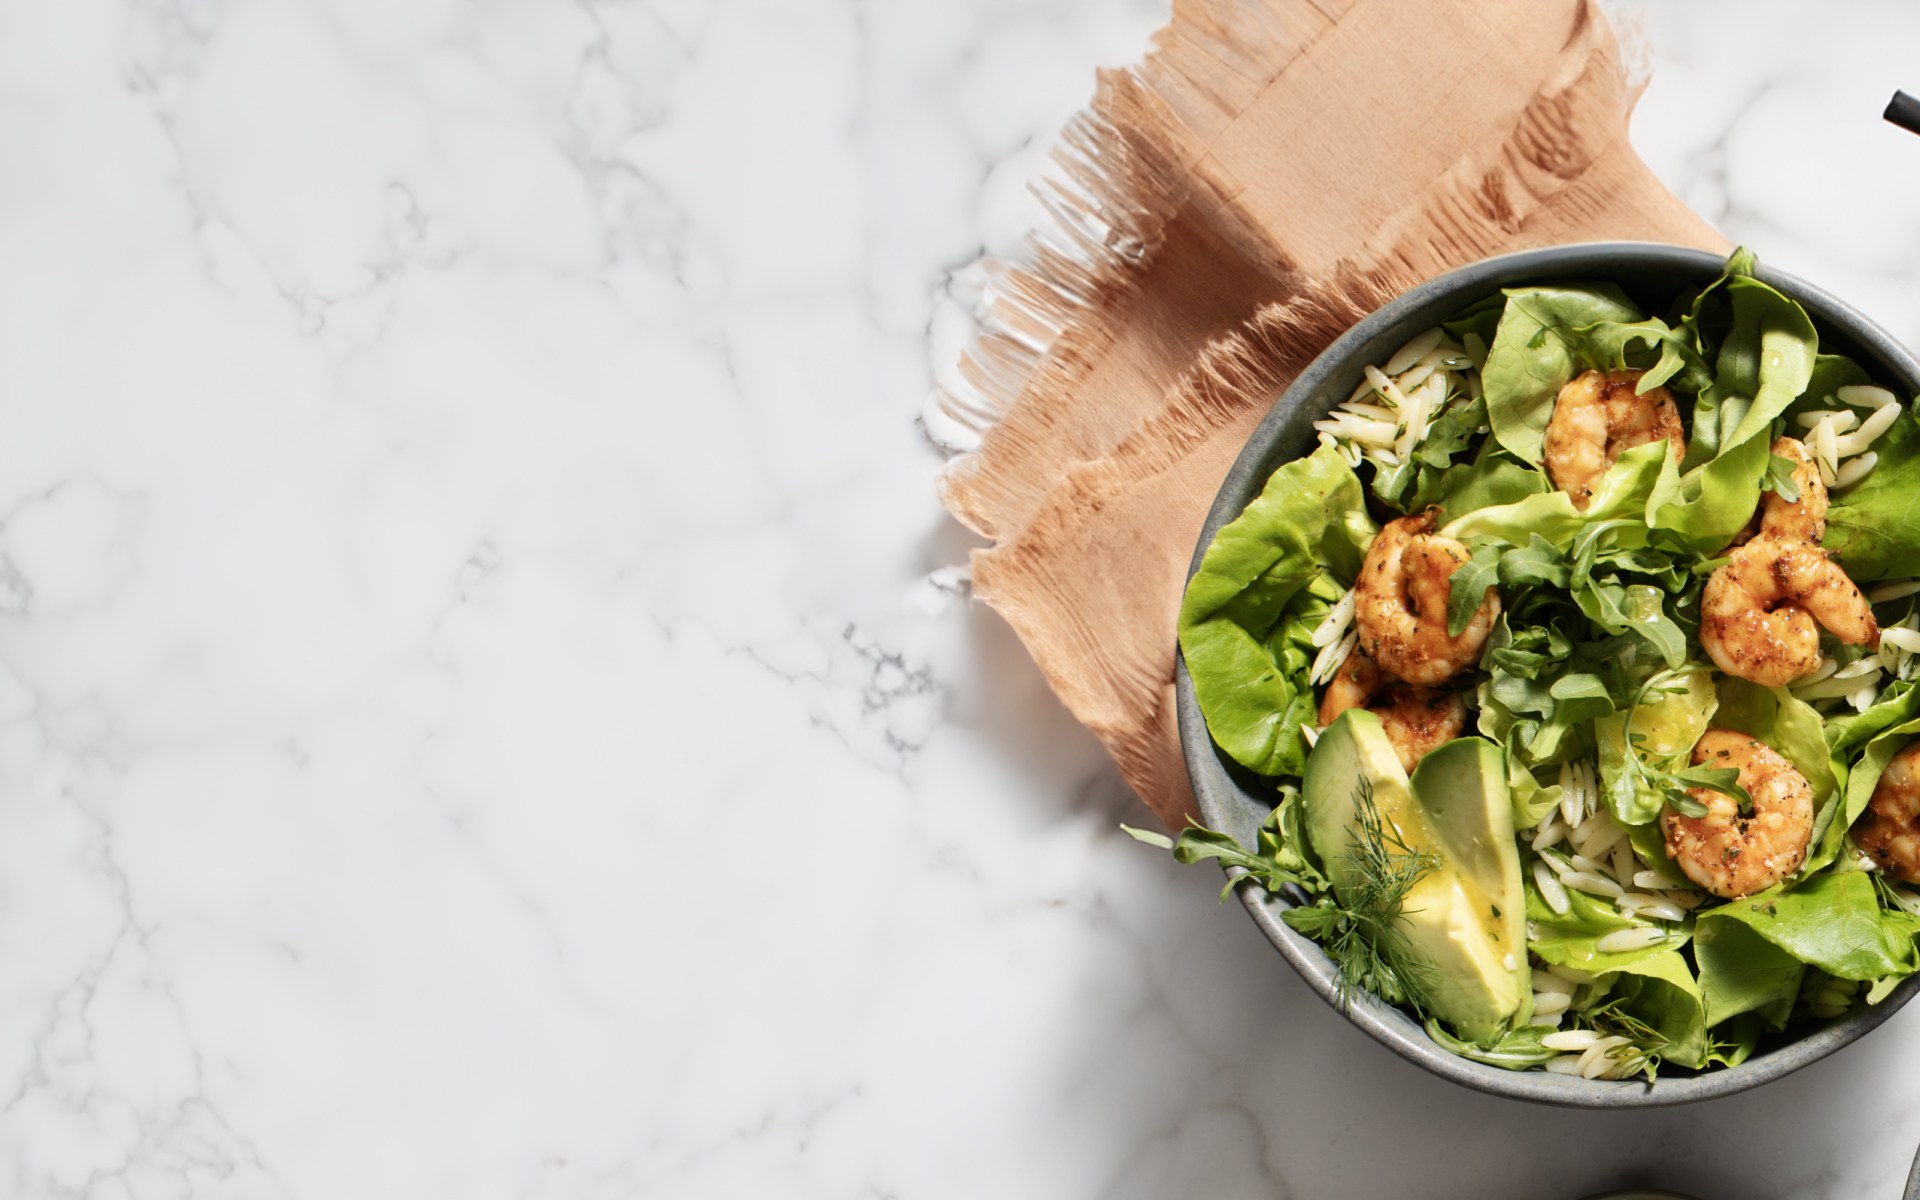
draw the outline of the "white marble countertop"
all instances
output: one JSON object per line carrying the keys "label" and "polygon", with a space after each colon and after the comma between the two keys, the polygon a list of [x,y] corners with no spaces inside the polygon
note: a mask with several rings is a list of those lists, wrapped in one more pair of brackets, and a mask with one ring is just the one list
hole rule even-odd
{"label": "white marble countertop", "polygon": [[[952,271],[1033,218],[1022,188],[1099,65],[1136,58],[1166,0],[662,0],[464,5],[436,0],[23,0],[0,8],[0,753],[0,1194],[9,1197],[836,1197],[1567,1197],[1630,1180],[1720,1197],[1894,1197],[1920,1133],[1920,1010],[1803,1075],[1712,1106],[1630,1115],[1540,1111],[1434,1081],[1366,1040],[1307,992],[1203,869],[1180,869],[1116,831],[1143,814],[1002,626],[938,575],[973,543],[932,502],[937,457],[915,422],[929,379],[929,314]],[[1821,7],[1674,0],[1653,14],[1656,67],[1633,137],[1675,189],[1770,261],[1830,287],[1920,344],[1920,142],[1878,120],[1893,87],[1920,85],[1920,12],[1892,1]]]}

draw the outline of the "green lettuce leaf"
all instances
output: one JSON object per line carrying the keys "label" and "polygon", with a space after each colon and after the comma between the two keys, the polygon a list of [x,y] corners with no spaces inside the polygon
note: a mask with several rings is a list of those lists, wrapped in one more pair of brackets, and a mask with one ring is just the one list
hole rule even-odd
{"label": "green lettuce leaf", "polygon": [[[1670,459],[1666,442],[1636,446],[1623,453],[1603,477],[1586,512],[1575,509],[1570,496],[1558,490],[1537,494],[1515,502],[1464,513],[1448,522],[1440,532],[1456,539],[1483,538],[1525,547],[1536,533],[1563,551],[1571,550],[1577,538],[1597,524],[1627,517],[1640,518],[1660,476],[1663,461]],[[1631,526],[1610,531],[1609,543],[1616,546],[1644,545],[1645,531],[1643,524],[1637,531]]]}
{"label": "green lettuce leaf", "polygon": [[1711,386],[1712,376],[1687,331],[1673,329],[1657,317],[1638,322],[1603,321],[1572,330],[1577,357],[1597,369],[1611,371],[1631,368],[1645,371],[1635,389],[1642,394],[1655,387],[1669,384],[1692,394]]}
{"label": "green lettuce leaf", "polygon": [[[1837,399],[1839,387],[1869,384],[1873,382],[1868,373],[1850,358],[1841,355],[1821,353],[1816,355],[1812,372],[1802,395],[1793,402],[1785,412],[1789,417],[1812,410],[1845,409],[1847,405]],[[1798,434],[1798,430],[1789,425],[1788,432]]]}
{"label": "green lettuce leaf", "polygon": [[1819,342],[1810,318],[1799,304],[1745,273],[1730,273],[1723,286],[1732,312],[1732,326],[1721,342],[1715,364],[1714,386],[1697,397],[1685,466],[1690,469],[1710,460],[1723,450],[1767,433],[1772,423],[1806,390],[1813,375]]}
{"label": "green lettuce leaf", "polygon": [[1478,338],[1484,347],[1490,346],[1495,338],[1498,325],[1506,305],[1506,297],[1501,294],[1496,294],[1478,301],[1451,319],[1442,323],[1444,328],[1464,345],[1470,345],[1466,340],[1469,334]]}
{"label": "green lettuce leaf", "polygon": [[1527,896],[1526,912],[1530,937],[1528,949],[1546,962],[1598,974],[1625,971],[1649,957],[1676,951],[1686,944],[1691,934],[1684,928],[1659,927],[1668,931],[1668,939],[1653,946],[1625,952],[1600,951],[1597,944],[1604,935],[1621,930],[1653,927],[1653,923],[1624,915],[1611,902],[1568,889],[1569,907],[1567,914],[1555,914],[1540,895],[1530,870],[1522,873]]}
{"label": "green lettuce leaf", "polygon": [[1531,496],[1552,491],[1551,484],[1545,474],[1498,451],[1495,443],[1489,438],[1475,462],[1456,464],[1435,476],[1432,489],[1414,494],[1408,506],[1410,512],[1432,505],[1439,506],[1442,523],[1455,516],[1519,501]]}
{"label": "green lettuce leaf", "polygon": [[1920,718],[1891,727],[1868,741],[1863,752],[1850,766],[1845,786],[1844,801],[1835,816],[1822,826],[1817,826],[1814,845],[1805,868],[1809,874],[1835,861],[1843,848],[1846,833],[1865,810],[1888,763],[1920,734]]}
{"label": "green lettuce leaf", "polygon": [[1699,921],[1694,942],[1694,955],[1699,968],[1699,983],[1709,1027],[1741,1013],[1755,1012],[1774,1030],[1783,1028],[1792,1011],[1805,970],[1805,963],[1737,920]]}
{"label": "green lettuce leaf", "polygon": [[1862,712],[1845,711],[1828,715],[1825,719],[1827,741],[1834,754],[1844,760],[1855,750],[1888,728],[1920,717],[1920,688],[1903,681],[1888,686],[1882,692],[1879,700]]}
{"label": "green lettuce leaf", "polygon": [[1315,723],[1314,698],[1306,677],[1314,654],[1308,635],[1355,576],[1376,528],[1367,514],[1359,481],[1339,453],[1323,445],[1310,456],[1282,465],[1247,509],[1219,532],[1187,588],[1179,616],[1179,640],[1200,706],[1215,742],[1240,764],[1264,775],[1300,774],[1308,749],[1299,729]]}
{"label": "green lettuce leaf", "polygon": [[1824,544],[1857,583],[1920,574],[1920,425],[1908,411],[1873,443],[1878,465],[1863,481],[1833,497]]}
{"label": "green lettuce leaf", "polygon": [[1771,440],[1764,431],[1683,474],[1670,455],[1666,458],[1648,505],[1651,525],[1667,534],[1670,539],[1702,555],[1708,555],[1727,545],[1746,525],[1758,504],[1761,486],[1769,465]]}
{"label": "green lettuce leaf", "polygon": [[1522,461],[1538,465],[1542,459],[1541,441],[1559,390],[1589,364],[1580,355],[1585,343],[1573,330],[1605,322],[1630,323],[1641,321],[1641,315],[1614,284],[1569,286],[1541,286],[1505,289],[1506,302],[1482,375],[1492,432],[1501,445]]}
{"label": "green lettuce leaf", "polygon": [[1818,357],[1818,337],[1809,316],[1798,303],[1748,275],[1731,273],[1725,283],[1734,324],[1719,348],[1713,386],[1697,396],[1687,454],[1682,465],[1667,465],[1648,510],[1652,524],[1694,551],[1707,554],[1726,545],[1752,516],[1768,466],[1773,425],[1808,388]]}
{"label": "green lettuce leaf", "polygon": [[1874,879],[1867,872],[1825,872],[1789,886],[1781,886],[1698,914],[1696,929],[1721,920],[1741,923],[1797,960],[1843,979],[1868,982],[1909,975],[1920,965],[1913,940],[1920,920],[1879,906]]}
{"label": "green lettuce leaf", "polygon": [[[1718,694],[1706,672],[1698,671],[1681,677],[1678,688],[1641,704],[1632,713],[1630,731],[1641,739],[1636,751],[1644,761],[1661,768],[1684,764],[1690,751],[1707,729],[1719,705]],[[1651,823],[1665,804],[1665,793],[1640,771],[1630,770],[1626,760],[1628,717],[1618,713],[1596,723],[1599,774],[1616,822],[1630,827]]]}
{"label": "green lettuce leaf", "polygon": [[1708,1050],[1706,1011],[1701,991],[1685,959],[1674,949],[1664,948],[1619,967],[1610,981],[1613,1000],[1620,1010],[1651,1027],[1667,1044],[1658,1051],[1664,1061],[1687,1067],[1705,1066]]}

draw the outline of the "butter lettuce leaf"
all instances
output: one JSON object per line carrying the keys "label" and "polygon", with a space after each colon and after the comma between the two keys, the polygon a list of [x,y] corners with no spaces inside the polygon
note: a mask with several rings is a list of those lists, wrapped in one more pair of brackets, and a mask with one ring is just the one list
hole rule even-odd
{"label": "butter lettuce leaf", "polygon": [[1620,967],[1612,979],[1612,1005],[1650,1027],[1666,1043],[1657,1050],[1663,1061],[1686,1067],[1704,1067],[1709,1052],[1707,1016],[1701,990],[1686,960],[1675,949],[1663,948]]}
{"label": "butter lettuce leaf", "polygon": [[1187,587],[1178,621],[1179,643],[1213,740],[1237,762],[1263,775],[1298,775],[1304,767],[1307,749],[1300,727],[1316,725],[1314,695],[1307,676],[1315,651],[1309,639],[1312,631],[1356,575],[1365,550],[1378,530],[1367,513],[1359,480],[1338,452],[1323,445],[1308,457],[1282,465],[1241,515],[1221,529]]}
{"label": "butter lettuce leaf", "polygon": [[1845,785],[1844,799],[1835,816],[1823,826],[1817,826],[1814,842],[1805,870],[1811,873],[1837,860],[1844,845],[1846,833],[1865,810],[1886,767],[1896,755],[1920,736],[1920,720],[1911,720],[1883,731],[1868,741],[1862,753],[1851,764]]}
{"label": "butter lettuce leaf", "polygon": [[1834,754],[1845,760],[1854,751],[1880,733],[1892,727],[1920,717],[1920,688],[1902,680],[1883,689],[1880,699],[1865,710],[1857,713],[1846,711],[1828,714],[1825,720],[1827,740]]}
{"label": "butter lettuce leaf", "polygon": [[1713,384],[1696,397],[1687,454],[1682,464],[1666,466],[1649,509],[1651,523],[1676,541],[1704,555],[1725,546],[1747,522],[1756,507],[1768,465],[1773,425],[1808,388],[1818,360],[1818,335],[1806,311],[1796,302],[1745,273],[1730,273],[1723,284],[1732,312],[1732,327],[1718,349]]}
{"label": "butter lettuce leaf", "polygon": [[1875,442],[1872,451],[1879,456],[1876,467],[1863,481],[1833,497],[1824,544],[1857,583],[1920,574],[1920,425],[1910,411],[1902,414]]}
{"label": "butter lettuce leaf", "polygon": [[1573,330],[1605,322],[1635,323],[1643,317],[1619,288],[1610,284],[1559,286],[1552,285],[1505,289],[1506,303],[1481,376],[1493,435],[1502,446],[1525,463],[1538,464],[1542,461],[1542,439],[1560,388],[1589,366],[1581,354],[1587,345]]}
{"label": "butter lettuce leaf", "polygon": [[1669,455],[1666,442],[1636,446],[1624,452],[1603,477],[1586,512],[1576,509],[1569,494],[1556,490],[1529,496],[1518,501],[1462,513],[1442,527],[1441,533],[1458,539],[1483,538],[1525,547],[1536,534],[1563,551],[1571,551],[1577,538],[1598,524],[1634,517],[1633,523],[1608,531],[1608,543],[1616,547],[1645,545],[1644,511]]}
{"label": "butter lettuce leaf", "polygon": [[1655,927],[1654,923],[1622,914],[1611,902],[1568,889],[1569,908],[1565,914],[1554,913],[1541,896],[1529,870],[1522,873],[1527,895],[1526,914],[1529,925],[1529,949],[1545,962],[1597,974],[1623,971],[1650,957],[1680,949],[1692,936],[1685,926],[1659,926],[1669,934],[1664,941],[1642,949],[1618,952],[1600,951],[1598,941],[1607,934],[1623,930]]}
{"label": "butter lettuce leaf", "polygon": [[1881,907],[1872,876],[1862,871],[1824,872],[1789,886],[1782,885],[1698,914],[1696,928],[1723,921],[1738,922],[1801,962],[1843,979],[1870,982],[1910,975],[1919,965],[1913,937],[1920,929],[1920,919]]}
{"label": "butter lettuce leaf", "polygon": [[1693,944],[1708,1026],[1712,1026],[1741,1013],[1755,1012],[1774,1030],[1783,1028],[1792,1011],[1806,967],[1798,958],[1738,920],[1700,921]]}

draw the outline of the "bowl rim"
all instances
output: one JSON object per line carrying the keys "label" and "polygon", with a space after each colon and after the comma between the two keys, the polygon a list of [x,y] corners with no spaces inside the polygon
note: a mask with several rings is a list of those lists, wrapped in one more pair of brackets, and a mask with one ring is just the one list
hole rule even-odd
{"label": "bowl rim", "polygon": [[[1647,1082],[1590,1080],[1538,1071],[1511,1071],[1455,1056],[1432,1042],[1409,1015],[1369,994],[1340,1005],[1332,963],[1317,944],[1294,932],[1279,917],[1289,904],[1257,888],[1238,888],[1236,893],[1258,927],[1314,992],[1359,1029],[1403,1058],[1435,1075],[1488,1094],[1569,1108],[1639,1108],[1678,1105],[1732,1095],[1785,1076],[1849,1045],[1887,1020],[1920,989],[1920,972],[1908,977],[1881,1001],[1729,1068]],[[1228,471],[1207,514],[1187,572],[1190,580],[1219,529],[1238,514],[1263,487],[1288,412],[1313,400],[1337,374],[1359,372],[1349,360],[1365,343],[1445,300],[1462,307],[1502,286],[1546,279],[1605,278],[1608,264],[1630,259],[1638,267],[1715,277],[1724,268],[1726,257],[1694,248],[1653,242],[1605,241],[1568,244],[1513,252],[1462,266],[1418,285],[1363,318],[1330,344],[1275,398]],[[1800,302],[1819,327],[1832,328],[1882,360],[1908,395],[1920,394],[1920,362],[1903,344],[1849,304],[1790,274],[1760,266],[1754,276]],[[1187,773],[1203,818],[1214,828],[1228,828],[1235,798],[1255,799],[1236,785],[1211,741],[1183,658],[1176,650],[1176,715]]]}

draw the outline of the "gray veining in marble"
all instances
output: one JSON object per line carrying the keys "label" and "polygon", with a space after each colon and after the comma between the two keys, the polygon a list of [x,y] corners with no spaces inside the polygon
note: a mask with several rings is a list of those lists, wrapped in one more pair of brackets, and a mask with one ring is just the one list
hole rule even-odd
{"label": "gray veining in marble", "polygon": [[[1474,1095],[1402,1063],[1326,1010],[1199,870],[1181,870],[1116,831],[1145,815],[955,567],[973,542],[938,513],[920,401],[950,355],[975,256],[1011,244],[1038,212],[1023,190],[1100,65],[1137,57],[1165,0],[585,0],[537,5],[426,0],[15,0],[0,15],[0,957],[0,1194],[25,1198],[638,1197],[1572,1197],[1631,1182],[1720,1197],[1896,1195],[1920,1127],[1902,1067],[1920,1048],[1913,1012],[1830,1060],[1752,1095],[1666,1114],[1564,1114]],[[1920,339],[1920,141],[1878,122],[1888,92],[1912,86],[1920,14],[1890,0],[1821,8],[1674,0],[1648,13],[1655,67],[1632,136],[1663,179],[1775,264],[1854,300],[1900,335]]]}

